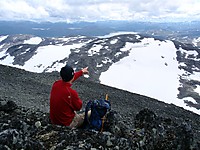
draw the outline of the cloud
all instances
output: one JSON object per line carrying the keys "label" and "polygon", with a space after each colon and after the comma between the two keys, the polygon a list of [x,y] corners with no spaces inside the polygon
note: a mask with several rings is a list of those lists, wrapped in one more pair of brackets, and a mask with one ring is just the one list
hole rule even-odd
{"label": "cloud", "polygon": [[141,0],[83,0],[41,0],[0,0],[0,20],[20,20],[43,21],[53,21],[51,22],[60,21],[86,21],[109,20],[138,20],[147,21],[170,20],[191,20],[200,19],[200,14],[199,10],[200,6],[200,1],[198,0]]}
{"label": "cloud", "polygon": [[35,19],[35,20],[48,17],[49,16],[48,12],[43,8],[45,7],[37,6],[38,7],[33,7],[29,4],[24,1],[13,1],[9,0],[7,1],[0,1],[1,8],[0,9],[0,19],[11,20],[16,20],[14,19],[21,20],[26,20]]}

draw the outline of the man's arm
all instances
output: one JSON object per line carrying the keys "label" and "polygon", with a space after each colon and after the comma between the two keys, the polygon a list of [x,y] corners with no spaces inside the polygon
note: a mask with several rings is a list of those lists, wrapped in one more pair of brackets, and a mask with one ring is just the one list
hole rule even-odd
{"label": "man's arm", "polygon": [[86,68],[84,68],[81,70],[77,72],[75,72],[73,82],[78,79],[78,78],[84,74],[88,74],[89,73],[88,68],[87,66]]}
{"label": "man's arm", "polygon": [[78,111],[82,108],[82,104],[83,104],[81,99],[79,98],[78,94],[75,90],[71,90],[72,96],[72,106],[74,110],[74,111]]}

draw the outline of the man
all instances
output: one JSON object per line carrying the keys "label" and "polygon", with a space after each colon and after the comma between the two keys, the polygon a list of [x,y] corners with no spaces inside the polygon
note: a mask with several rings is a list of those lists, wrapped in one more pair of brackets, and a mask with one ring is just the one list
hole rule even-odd
{"label": "man", "polygon": [[88,73],[88,67],[85,68],[77,72],[74,72],[73,68],[67,65],[63,67],[62,67],[60,71],[60,75],[62,79],[59,80],[54,82],[51,92],[50,97],[50,118],[52,123],[54,124],[68,126],[71,128],[75,128],[81,126],[84,120],[84,116],[83,115],[79,115],[75,112],[78,111],[82,108],[82,101],[79,97],[77,92],[71,88],[73,82],[81,76]]}

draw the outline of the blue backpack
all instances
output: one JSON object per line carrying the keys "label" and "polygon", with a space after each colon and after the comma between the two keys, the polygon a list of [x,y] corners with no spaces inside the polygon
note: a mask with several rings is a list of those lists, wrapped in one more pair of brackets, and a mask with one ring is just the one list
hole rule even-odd
{"label": "blue backpack", "polygon": [[[84,129],[92,130],[101,131],[103,126],[104,122],[103,118],[106,114],[111,108],[111,105],[109,101],[107,100],[90,100],[87,104],[85,110],[85,116],[83,126]],[[91,110],[91,114],[89,118],[88,116],[88,111]]]}

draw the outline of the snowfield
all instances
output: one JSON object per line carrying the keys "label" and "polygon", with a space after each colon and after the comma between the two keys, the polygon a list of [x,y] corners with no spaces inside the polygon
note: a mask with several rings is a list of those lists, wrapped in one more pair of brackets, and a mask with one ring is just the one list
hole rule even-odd
{"label": "snowfield", "polygon": [[[152,38],[146,38],[141,41],[143,42],[134,44],[130,48],[130,43],[127,50],[131,50],[129,56],[122,59],[118,62],[113,64],[108,71],[102,73],[100,77],[101,83],[107,85],[121,89],[126,90],[130,92],[136,93],[150,97],[163,101],[167,103],[171,103],[184,108],[185,109],[192,111],[200,115],[200,111],[194,108],[187,106],[184,101],[177,98],[178,90],[179,85],[180,87],[179,76],[185,72],[178,69],[179,64],[176,58],[176,53],[177,49],[174,46],[173,42],[169,41],[157,41]],[[186,100],[194,102],[194,98],[190,98]],[[122,51],[126,50],[123,47]]]}

